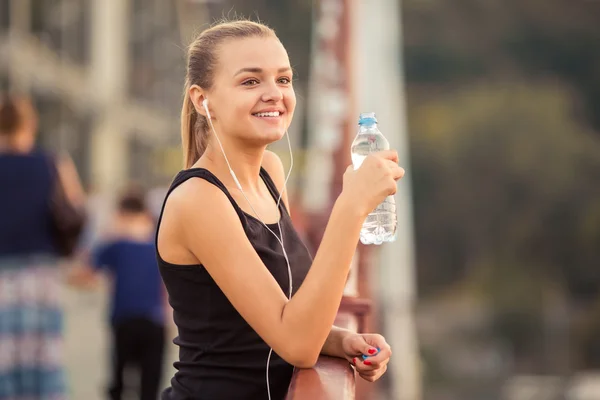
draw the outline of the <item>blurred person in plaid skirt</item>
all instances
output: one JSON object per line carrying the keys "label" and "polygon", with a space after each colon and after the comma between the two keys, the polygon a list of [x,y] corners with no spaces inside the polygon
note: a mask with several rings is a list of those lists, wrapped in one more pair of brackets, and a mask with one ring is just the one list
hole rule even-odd
{"label": "blurred person in plaid skirt", "polygon": [[56,221],[52,206],[56,191],[59,186],[65,200],[75,207],[82,207],[84,201],[83,192],[72,160],[65,158],[57,163],[51,155],[35,148],[35,140],[37,128],[37,115],[30,101],[25,98],[6,98],[0,100],[0,195],[0,400],[65,400],[67,390],[63,367],[63,312],[60,302],[60,280],[58,262],[61,252],[56,241],[54,226]]}

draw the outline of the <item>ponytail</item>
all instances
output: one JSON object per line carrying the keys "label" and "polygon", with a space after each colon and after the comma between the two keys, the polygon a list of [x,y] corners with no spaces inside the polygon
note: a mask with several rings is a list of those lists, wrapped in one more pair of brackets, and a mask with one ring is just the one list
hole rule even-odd
{"label": "ponytail", "polygon": [[189,84],[186,84],[181,117],[181,133],[184,163],[184,168],[189,169],[202,155],[206,148],[207,136],[206,134],[208,125],[205,117],[197,113],[189,95]]}

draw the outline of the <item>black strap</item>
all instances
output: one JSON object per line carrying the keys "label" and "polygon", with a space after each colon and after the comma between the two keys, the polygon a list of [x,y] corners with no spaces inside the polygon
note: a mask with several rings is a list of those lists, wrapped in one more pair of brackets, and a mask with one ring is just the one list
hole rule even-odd
{"label": "black strap", "polygon": [[174,179],[164,199],[157,225],[157,238],[158,236],[158,232],[168,197],[179,185],[192,178],[201,178],[213,184],[223,191],[230,201],[239,217],[245,232],[247,229],[247,217],[238,205],[225,186],[213,173],[206,169],[202,168],[193,168],[179,172]]}
{"label": "black strap", "polygon": [[[156,238],[157,240],[159,230],[167,199],[173,190],[186,181],[191,178],[201,178],[213,184],[223,191],[234,208],[239,217],[245,232],[248,232],[248,218],[244,212],[239,206],[226,187],[212,172],[204,168],[191,168],[178,173],[174,179],[165,197],[160,213],[157,226],[157,233]],[[273,198],[276,203],[279,197],[279,192],[276,186],[267,171],[261,167],[260,171],[260,175]],[[282,217],[285,213],[289,216],[288,210],[282,200],[279,207]]]}
{"label": "black strap", "polygon": [[[260,174],[268,189],[276,203],[279,198],[280,194],[274,182],[266,170],[261,166]],[[280,211],[282,210],[289,215],[288,211],[282,199],[280,205]]]}

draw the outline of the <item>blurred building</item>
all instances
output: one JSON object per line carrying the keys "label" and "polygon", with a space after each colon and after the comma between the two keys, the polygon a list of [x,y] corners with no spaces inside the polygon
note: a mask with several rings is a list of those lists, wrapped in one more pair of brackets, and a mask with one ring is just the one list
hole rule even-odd
{"label": "blurred building", "polygon": [[178,120],[184,71],[184,53],[182,49],[175,2],[159,0],[1,0],[0,5],[0,90],[30,94],[40,110],[40,145],[54,151],[68,151],[74,158],[86,186],[98,192],[110,191],[131,178],[150,186],[161,185],[168,181],[180,166]]}

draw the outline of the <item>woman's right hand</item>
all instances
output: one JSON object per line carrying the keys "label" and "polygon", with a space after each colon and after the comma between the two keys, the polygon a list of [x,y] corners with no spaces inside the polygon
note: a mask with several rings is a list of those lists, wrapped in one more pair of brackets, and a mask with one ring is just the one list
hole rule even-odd
{"label": "woman's right hand", "polygon": [[343,177],[343,189],[340,197],[345,196],[350,204],[354,207],[361,217],[365,217],[377,207],[387,196],[395,194],[397,190],[396,182],[404,176],[405,170],[398,165],[398,155],[396,151],[390,150],[385,150],[369,154],[358,169],[355,171],[352,165],[348,167]]}

